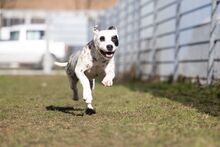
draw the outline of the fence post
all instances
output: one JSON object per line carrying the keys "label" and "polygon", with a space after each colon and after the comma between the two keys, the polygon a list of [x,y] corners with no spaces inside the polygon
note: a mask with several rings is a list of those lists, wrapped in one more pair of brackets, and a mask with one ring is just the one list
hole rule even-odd
{"label": "fence post", "polygon": [[[120,34],[121,36],[121,34],[120,30],[122,21],[121,19],[120,21],[121,17],[120,15],[122,12],[121,13],[122,9],[120,6],[122,2],[123,4],[123,1],[122,0],[118,0],[118,1],[115,7],[116,7],[114,16],[112,16],[116,18],[117,28],[119,32],[118,31],[120,40],[121,38]],[[120,68],[121,70],[121,66],[123,66],[123,63],[121,61],[123,57],[122,58],[122,53],[121,53],[123,48],[121,44],[120,42],[119,49],[116,54],[115,59],[116,65],[115,69],[116,73],[120,75],[121,73]],[[113,18],[111,17],[107,18],[110,20]]]}
{"label": "fence post", "polygon": [[152,52],[152,70],[150,76],[150,78],[155,77],[156,73],[156,67],[157,67],[156,63],[157,65],[156,60],[156,56],[157,52],[156,49],[157,51],[156,47],[156,43],[157,37],[156,33],[158,25],[157,22],[157,12],[158,14],[157,10],[157,6],[158,0],[154,0],[153,3],[154,1],[154,12],[153,16],[154,14],[153,18],[154,16],[153,20],[154,18],[153,22],[154,20],[153,24],[154,28],[153,29],[152,44],[152,48],[151,46]]}
{"label": "fence post", "polygon": [[212,84],[214,77],[214,54],[216,43],[216,39],[215,32],[217,25],[217,7],[220,1],[220,0],[212,0],[212,5],[211,20],[210,37],[209,53],[208,56],[208,62],[207,79],[207,84],[210,85]]}
{"label": "fence post", "polygon": [[137,79],[141,79],[142,78],[141,75],[141,61],[140,57],[141,53],[140,54],[141,48],[141,39],[140,35],[141,29],[141,5],[140,0],[136,1],[137,4],[135,10],[137,13],[137,22],[135,19],[135,21],[137,25],[137,29],[136,27],[137,32],[137,36],[136,40],[137,38],[136,44],[137,42],[137,54],[136,69],[136,77]]}
{"label": "fence post", "polygon": [[[125,57],[126,53],[126,49],[128,46],[128,25],[125,25],[124,28],[125,32],[124,33],[125,36],[124,37],[123,52],[122,52],[121,56],[123,60],[122,66],[123,64],[122,69],[123,67],[123,72],[127,72],[126,69],[127,66],[125,66],[126,64],[126,55]],[[129,16],[128,9],[127,7],[129,7],[129,1],[123,1],[121,2],[126,3],[127,8],[126,6],[125,8],[124,6],[123,11],[125,11],[125,17],[123,18],[126,23],[128,23],[128,19],[127,19]]]}
{"label": "fence post", "polygon": [[[115,13],[114,16],[116,19],[116,24],[114,24],[118,27],[116,28],[119,29],[119,26],[121,22],[120,21],[120,17],[119,19],[120,15],[119,16],[120,12],[120,8],[119,5],[114,6],[116,7]],[[115,70],[117,74],[119,73],[120,63],[120,51],[118,51],[118,53],[116,55],[116,60],[115,58],[116,65]]]}
{"label": "fence post", "polygon": [[176,26],[175,33],[175,44],[174,59],[174,81],[177,81],[179,75],[178,73],[179,63],[178,56],[180,48],[180,44],[179,40],[180,34],[179,28],[180,30],[180,23],[181,15],[180,11],[181,3],[182,0],[177,0],[176,3],[177,4],[176,11],[176,19],[175,28]]}

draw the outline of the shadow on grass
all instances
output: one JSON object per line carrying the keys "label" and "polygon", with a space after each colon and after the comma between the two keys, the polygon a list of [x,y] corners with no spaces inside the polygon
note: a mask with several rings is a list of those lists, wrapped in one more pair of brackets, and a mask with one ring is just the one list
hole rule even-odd
{"label": "shadow on grass", "polygon": [[200,112],[208,114],[216,117],[220,117],[220,86],[214,86],[204,87],[197,85],[189,83],[178,83],[172,84],[164,82],[165,83],[151,83],[132,81],[134,82],[130,82],[122,83],[131,90],[134,91],[144,92],[149,93],[157,97],[162,98],[167,98],[171,100],[176,101],[183,104],[184,105],[190,107],[195,108]]}
{"label": "shadow on grass", "polygon": [[[73,115],[74,116],[84,116],[84,109],[71,107],[67,106],[66,107],[62,106],[57,106],[49,105],[51,106],[47,106],[46,109],[48,111],[57,111]],[[80,112],[82,113],[79,113]]]}

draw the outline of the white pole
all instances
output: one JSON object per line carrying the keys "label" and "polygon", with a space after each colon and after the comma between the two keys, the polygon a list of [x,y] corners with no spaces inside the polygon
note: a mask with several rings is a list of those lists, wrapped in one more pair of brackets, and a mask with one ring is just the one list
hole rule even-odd
{"label": "white pole", "polygon": [[49,15],[47,15],[46,20],[46,48],[43,61],[43,70],[44,74],[51,74],[53,63],[53,59],[52,57],[49,49],[50,45],[50,36],[49,32],[50,34],[49,28],[51,21],[50,23],[50,19]]}

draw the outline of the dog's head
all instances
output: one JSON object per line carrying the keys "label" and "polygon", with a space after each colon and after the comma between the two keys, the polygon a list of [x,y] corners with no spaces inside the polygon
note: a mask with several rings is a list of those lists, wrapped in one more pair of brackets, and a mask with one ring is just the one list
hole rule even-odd
{"label": "dog's head", "polygon": [[119,40],[118,33],[117,29],[113,26],[111,26],[106,30],[98,30],[97,26],[96,28],[95,26],[93,31],[94,33],[94,43],[96,47],[102,55],[103,56],[108,60],[112,58],[115,52],[119,45]]}

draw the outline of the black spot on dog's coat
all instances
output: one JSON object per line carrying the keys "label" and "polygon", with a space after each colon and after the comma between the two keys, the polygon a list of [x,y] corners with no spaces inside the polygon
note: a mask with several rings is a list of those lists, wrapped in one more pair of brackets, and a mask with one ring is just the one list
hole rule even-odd
{"label": "black spot on dog's coat", "polygon": [[101,36],[100,39],[101,42],[104,42],[105,41],[105,37],[103,36]]}
{"label": "black spot on dog's coat", "polygon": [[96,62],[98,60],[94,57],[93,56],[93,61]]}
{"label": "black spot on dog's coat", "polygon": [[113,26],[111,26],[107,29],[110,30],[115,30],[117,29]]}
{"label": "black spot on dog's coat", "polygon": [[93,40],[91,41],[87,44],[89,48],[90,49],[95,48],[94,41]]}
{"label": "black spot on dog's coat", "polygon": [[118,37],[116,35],[112,37],[111,40],[115,45],[116,46],[120,45],[119,44]]}

